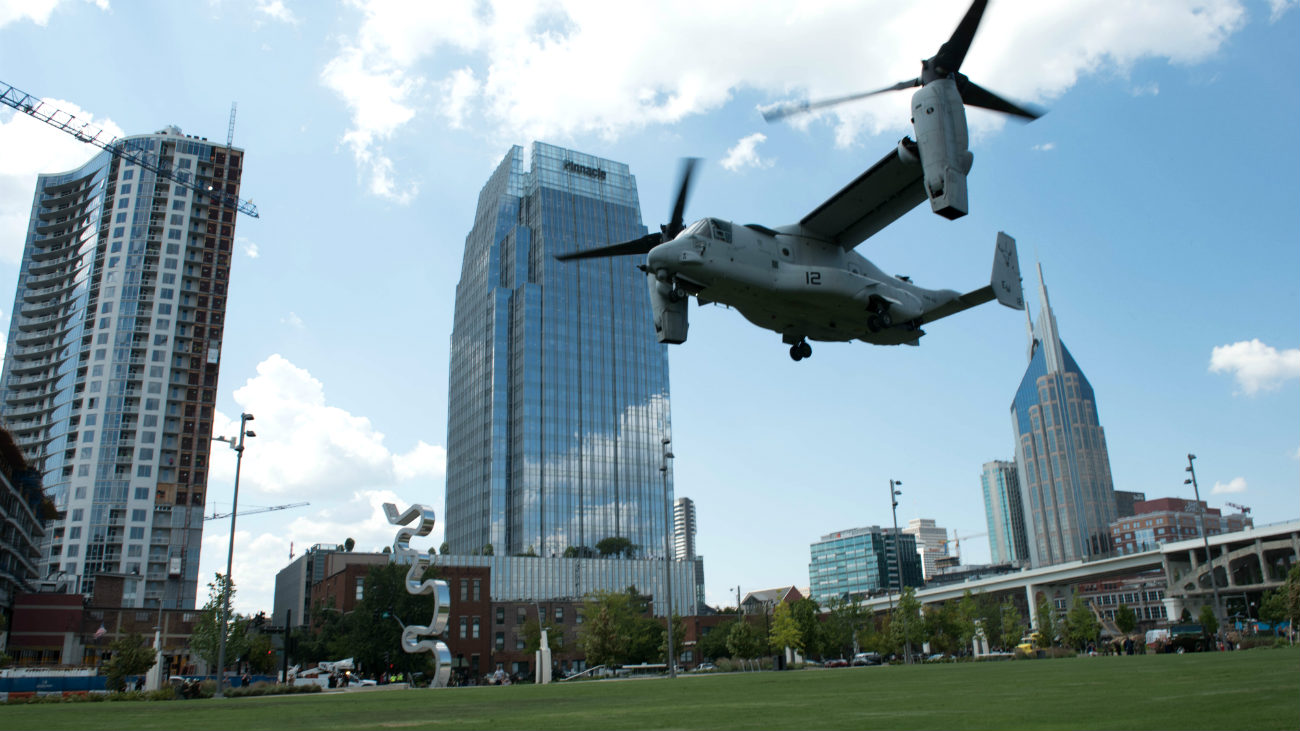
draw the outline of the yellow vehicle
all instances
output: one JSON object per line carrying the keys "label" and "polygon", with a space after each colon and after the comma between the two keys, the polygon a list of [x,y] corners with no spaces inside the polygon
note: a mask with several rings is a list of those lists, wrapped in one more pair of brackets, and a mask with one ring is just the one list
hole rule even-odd
{"label": "yellow vehicle", "polygon": [[1037,632],[1033,632],[1021,638],[1020,642],[1015,649],[1030,655],[1034,655],[1043,648],[1042,635]]}

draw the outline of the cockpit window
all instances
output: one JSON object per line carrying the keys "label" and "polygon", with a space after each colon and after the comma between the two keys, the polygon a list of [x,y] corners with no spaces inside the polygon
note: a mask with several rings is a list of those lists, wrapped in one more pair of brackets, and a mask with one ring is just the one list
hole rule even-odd
{"label": "cockpit window", "polygon": [[732,224],[728,221],[711,218],[706,218],[695,222],[685,229],[683,235],[695,235],[727,243],[732,243]]}
{"label": "cockpit window", "polygon": [[711,238],[727,243],[731,243],[732,239],[732,227],[731,222],[712,218],[708,220],[711,226]]}

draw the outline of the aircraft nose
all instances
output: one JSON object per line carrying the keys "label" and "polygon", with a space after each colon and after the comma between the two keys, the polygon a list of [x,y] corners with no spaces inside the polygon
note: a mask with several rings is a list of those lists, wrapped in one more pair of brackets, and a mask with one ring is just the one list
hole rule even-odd
{"label": "aircraft nose", "polygon": [[674,271],[684,265],[700,264],[701,259],[691,240],[686,238],[679,238],[672,241],[663,243],[650,251],[647,260],[648,267],[653,271],[665,270]]}

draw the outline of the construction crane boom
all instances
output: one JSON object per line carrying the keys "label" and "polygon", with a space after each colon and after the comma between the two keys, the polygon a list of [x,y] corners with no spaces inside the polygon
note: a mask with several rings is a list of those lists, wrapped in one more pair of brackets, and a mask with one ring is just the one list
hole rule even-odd
{"label": "construction crane boom", "polygon": [[987,536],[987,532],[958,536],[955,528],[953,531],[953,538],[950,540],[945,540],[944,543],[945,550],[949,544],[954,544],[954,554],[957,559],[960,559],[960,541],[964,539],[976,538],[980,537]]}
{"label": "construction crane boom", "polygon": [[[277,511],[306,506],[311,504],[308,502],[299,502],[297,503],[288,504],[266,507],[260,507],[237,512],[240,517],[254,514]],[[204,517],[204,521],[227,518],[231,516],[231,513],[216,513]]]}
{"label": "construction crane boom", "polygon": [[1228,507],[1234,508],[1244,515],[1244,514],[1248,514],[1251,512],[1251,508],[1237,503],[1227,502],[1224,504]]}
{"label": "construction crane boom", "polygon": [[[80,141],[93,145],[131,164],[137,165],[177,184],[218,201],[223,205],[255,218],[260,218],[258,210],[253,203],[209,188],[198,183],[186,172],[172,169],[170,165],[161,164],[150,159],[150,154],[143,150],[129,150],[114,136],[110,136],[101,128],[89,122],[80,120],[75,116],[4,82],[0,82],[0,103],[10,107],[71,135]],[[232,125],[228,137],[233,137],[234,108],[232,108]]]}

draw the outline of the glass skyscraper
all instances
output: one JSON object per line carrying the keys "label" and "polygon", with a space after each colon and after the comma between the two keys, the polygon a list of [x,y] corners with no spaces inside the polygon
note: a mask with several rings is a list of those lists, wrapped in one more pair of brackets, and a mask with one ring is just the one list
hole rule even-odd
{"label": "glass skyscraper", "polygon": [[981,476],[981,483],[988,528],[991,562],[995,564],[1003,563],[1026,562],[1030,559],[1018,477],[1015,462],[996,460],[984,464]]}
{"label": "glass skyscraper", "polygon": [[1038,271],[1041,311],[1037,325],[1030,328],[1030,362],[1011,406],[1016,462],[1028,539],[1029,558],[1033,566],[1043,566],[1112,553],[1109,525],[1118,517],[1104,432],[1100,424],[1093,389],[1059,335],[1040,267]]}
{"label": "glass skyscraper", "polygon": [[[39,176],[21,263],[0,384],[0,415],[29,464],[40,467],[45,491],[59,512],[41,543],[40,576],[69,581],[77,592],[91,593],[97,573],[133,574],[124,584],[123,607],[194,607],[211,438],[236,211],[105,151],[78,168],[64,173]],[[129,137],[118,142],[205,189],[238,196],[244,150],[214,145],[170,127],[155,134]]]}
{"label": "glass skyscraper", "polygon": [[672,472],[662,456],[670,425],[667,347],[656,342],[645,279],[636,256],[561,262],[554,255],[644,236],[635,179],[624,164],[536,142],[526,171],[524,149],[513,147],[480,192],[474,224],[466,240],[451,341],[445,527],[450,554],[536,555],[541,557],[590,556],[602,539],[623,538],[632,544],[635,558],[662,558],[671,521]]}

